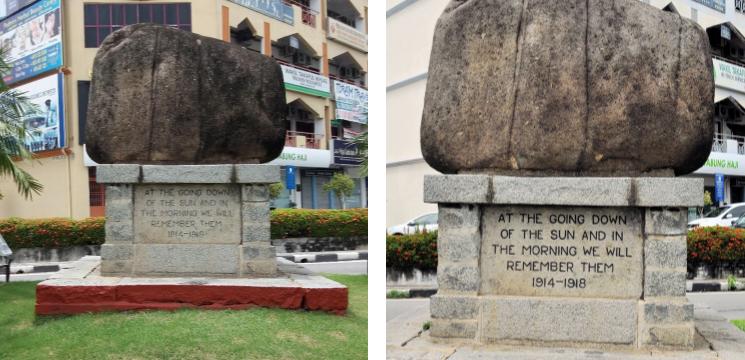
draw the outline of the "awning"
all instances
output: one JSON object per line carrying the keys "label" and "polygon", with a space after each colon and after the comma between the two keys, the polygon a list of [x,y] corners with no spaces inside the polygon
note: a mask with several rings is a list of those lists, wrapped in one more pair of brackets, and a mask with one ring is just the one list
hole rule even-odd
{"label": "awning", "polygon": [[312,111],[319,118],[324,118],[325,114],[326,99],[308,95],[303,95],[293,92],[286,92],[286,100],[288,104],[298,100],[302,102],[303,107],[307,108],[307,110]]}

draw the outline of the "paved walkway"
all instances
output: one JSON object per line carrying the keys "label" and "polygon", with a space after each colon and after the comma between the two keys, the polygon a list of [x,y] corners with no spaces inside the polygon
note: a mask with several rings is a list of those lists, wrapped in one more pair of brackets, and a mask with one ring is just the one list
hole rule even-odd
{"label": "paved walkway", "polygon": [[450,360],[481,359],[513,359],[517,360],[538,359],[565,360],[575,359],[632,360],[653,359],[710,360],[745,360],[745,332],[740,331],[728,322],[726,318],[701,301],[696,301],[695,314],[696,327],[699,333],[694,351],[688,352],[656,351],[614,351],[594,349],[520,347],[512,346],[485,346],[466,341],[446,343],[431,338],[428,331],[422,330],[423,324],[429,320],[429,299],[389,299],[387,303],[387,358],[392,359],[446,359]]}

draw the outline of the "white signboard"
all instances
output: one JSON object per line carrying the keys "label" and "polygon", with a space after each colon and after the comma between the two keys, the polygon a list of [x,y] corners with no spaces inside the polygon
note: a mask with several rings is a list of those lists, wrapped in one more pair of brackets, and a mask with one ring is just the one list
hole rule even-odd
{"label": "white signboard", "polygon": [[331,163],[331,152],[328,150],[289,147],[285,146],[280,156],[268,163],[272,165],[293,166],[311,168],[329,168]]}
{"label": "white signboard", "polygon": [[367,124],[368,120],[367,114],[368,112],[368,93],[365,89],[349,84],[334,80],[334,92],[336,103],[336,118],[363,124]]}
{"label": "white signboard", "polygon": [[285,65],[281,65],[284,80],[285,88],[294,91],[322,97],[330,97],[330,86],[329,79],[325,76]]}
{"label": "white signboard", "polygon": [[24,93],[29,102],[36,105],[36,111],[26,114],[23,119],[31,135],[27,140],[26,145],[29,150],[36,152],[57,149],[65,146],[64,126],[62,85],[63,74],[57,73],[20,86],[14,89]]}
{"label": "white signboard", "polygon": [[715,81],[715,85],[745,94],[745,68],[740,66],[717,59],[713,59]]}
{"label": "white signboard", "polygon": [[737,154],[727,153],[712,152],[703,167],[695,171],[696,174],[715,174],[719,173],[732,176],[745,176],[745,156]]}
{"label": "white signboard", "polygon": [[332,18],[328,18],[328,38],[333,39],[365,52],[367,52],[367,35],[350,26]]}

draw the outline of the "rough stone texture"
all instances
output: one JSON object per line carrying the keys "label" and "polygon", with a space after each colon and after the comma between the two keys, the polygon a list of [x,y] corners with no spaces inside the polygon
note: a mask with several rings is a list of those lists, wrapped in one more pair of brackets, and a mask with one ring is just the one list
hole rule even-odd
{"label": "rough stone texture", "polygon": [[140,166],[133,164],[102,164],[97,166],[96,167],[96,182],[104,184],[113,184],[136,183],[140,181]]}
{"label": "rough stone texture", "polygon": [[176,164],[219,164],[268,162],[280,155],[284,145],[286,108],[282,72],[276,60],[220,40],[164,26],[149,24],[138,24],[125,27],[109,35],[101,45],[94,61],[90,99],[86,130],[87,150],[92,159],[99,163]]}
{"label": "rough stone texture", "polygon": [[102,262],[101,269],[101,273],[104,275],[131,275],[133,268],[133,261],[129,260],[108,260]]}
{"label": "rough stone texture", "polygon": [[674,270],[664,270],[648,267],[645,269],[644,290],[644,297],[671,296],[677,296],[681,297],[685,296],[686,286],[686,268],[681,268]]}
{"label": "rough stone texture", "polygon": [[475,320],[455,320],[431,319],[430,334],[433,337],[448,338],[458,338],[473,339],[476,335],[478,326],[478,322]]}
{"label": "rough stone texture", "polygon": [[244,243],[248,242],[259,241],[265,241],[269,242],[271,237],[270,224],[246,223],[244,222],[242,229],[242,238]]}
{"label": "rough stone texture", "polygon": [[105,210],[107,218],[105,226],[105,236],[107,242],[134,242],[133,209],[133,190],[132,185],[124,184],[119,185],[106,185],[106,199]]}
{"label": "rough stone texture", "polygon": [[162,165],[142,165],[143,183],[201,183],[205,184],[224,183],[228,183],[232,182],[233,174],[233,165],[180,165],[176,166]]}
{"label": "rough stone texture", "polygon": [[479,313],[479,298],[475,296],[434,295],[430,299],[430,310],[432,318],[439,319],[476,319]]}
{"label": "rough stone texture", "polygon": [[637,300],[576,299],[521,297],[488,297],[482,299],[482,337],[484,342],[493,342],[505,340],[591,342],[598,343],[634,344],[636,338],[637,316]]}
{"label": "rough stone texture", "polygon": [[133,245],[129,244],[124,245],[116,244],[102,244],[101,247],[101,258],[104,260],[131,260],[133,256],[134,249]]}
{"label": "rough stone texture", "polygon": [[680,325],[655,325],[642,328],[640,335],[640,342],[642,346],[668,347],[683,348],[694,348],[695,329],[692,321],[688,323]]}
{"label": "rough stone texture", "polygon": [[135,186],[135,204],[134,219],[136,243],[169,244],[240,244],[241,218],[240,190],[238,185],[232,184],[143,184]]}
{"label": "rough stone texture", "polygon": [[438,288],[446,293],[454,291],[464,293],[476,293],[479,289],[480,278],[478,261],[470,261],[472,262],[455,264],[438,262],[437,276]]}
{"label": "rough stone texture", "polygon": [[[451,2],[439,19],[434,36],[421,130],[422,151],[425,159],[433,168],[444,173],[483,172],[522,175],[608,176],[613,175],[670,174],[672,169],[678,175],[690,173],[705,163],[713,138],[713,109],[710,105],[715,91],[707,34],[695,23],[676,14],[661,11],[635,0],[593,1],[576,0],[541,2],[515,0],[495,1],[456,1]],[[659,143],[667,143],[676,138],[674,144],[660,148]]]}
{"label": "rough stone texture", "polygon": [[683,235],[687,234],[688,213],[686,208],[670,208],[668,209],[649,209],[645,211],[645,233],[651,235]]}
{"label": "rough stone texture", "polygon": [[664,324],[688,322],[693,321],[694,317],[694,305],[686,302],[684,298],[683,300],[675,302],[669,301],[648,301],[642,302],[643,320],[645,324]]}
{"label": "rough stone texture", "polygon": [[648,236],[644,244],[645,262],[646,266],[660,268],[667,268],[671,269],[678,268],[685,268],[687,264],[687,247],[685,234],[676,236]]}
{"label": "rough stone texture", "polygon": [[134,271],[137,275],[186,274],[221,275],[237,275],[239,271],[239,262],[240,250],[238,245],[205,245],[189,244],[167,245],[156,244],[152,245],[139,245],[135,245]]}
{"label": "rough stone texture", "polygon": [[275,247],[269,244],[251,243],[253,244],[242,245],[243,257],[244,260],[253,260],[257,259],[260,260],[272,260],[273,262],[276,256],[276,252]]}
{"label": "rough stone texture", "polygon": [[479,206],[471,205],[439,205],[438,230],[438,255],[442,261],[456,262],[477,260],[480,254],[481,240],[480,217],[481,212]]}
{"label": "rough stone texture", "polygon": [[257,275],[272,276],[276,274],[277,270],[277,261],[273,260],[256,260],[245,263],[245,267],[242,272],[246,275]]}
{"label": "rough stone texture", "polygon": [[425,175],[424,180],[424,201],[430,203],[463,204],[491,204],[602,206],[675,207],[695,207],[703,205],[703,197],[697,196],[703,188],[703,178],[670,178],[650,177],[644,178],[584,177],[559,177],[555,178],[537,177],[522,177],[479,175]]}
{"label": "rough stone texture", "polygon": [[270,202],[270,194],[268,185],[264,184],[246,184],[242,186],[242,200],[245,202]]}
{"label": "rough stone texture", "polygon": [[236,182],[241,183],[272,183],[281,181],[280,166],[274,165],[269,165],[261,164],[263,165],[249,164],[235,164],[236,178]]}

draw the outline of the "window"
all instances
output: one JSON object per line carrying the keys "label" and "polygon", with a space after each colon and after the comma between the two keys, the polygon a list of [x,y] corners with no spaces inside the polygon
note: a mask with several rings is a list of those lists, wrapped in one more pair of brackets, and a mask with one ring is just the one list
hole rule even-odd
{"label": "window", "polygon": [[84,27],[85,47],[90,48],[98,47],[109,34],[125,26],[140,23],[155,23],[170,26],[191,32],[191,8],[189,3],[171,3],[167,4],[84,4]]}

